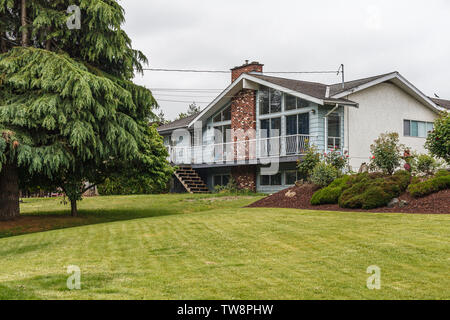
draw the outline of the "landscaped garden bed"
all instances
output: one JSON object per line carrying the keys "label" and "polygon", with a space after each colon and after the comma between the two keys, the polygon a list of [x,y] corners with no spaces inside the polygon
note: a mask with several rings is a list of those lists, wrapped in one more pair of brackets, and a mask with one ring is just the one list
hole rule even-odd
{"label": "landscaped garden bed", "polygon": [[[337,149],[320,156],[315,148],[310,148],[304,157],[298,164],[299,173],[302,180],[296,186],[265,198],[251,205],[251,207],[271,207],[322,210],[413,213],[450,214],[450,172],[445,164],[436,160],[433,156],[425,154],[417,155],[399,143],[399,137],[397,133],[381,134],[371,147],[372,157],[369,165],[364,164],[361,168],[359,174],[352,173],[348,165],[348,155],[342,155]],[[434,153],[442,158],[449,164],[448,157]]]}
{"label": "landscaped garden bed", "polygon": [[272,195],[253,203],[248,207],[287,208],[328,211],[353,211],[393,213],[406,213],[429,214],[450,214],[450,189],[440,191],[422,198],[414,198],[406,192],[401,195],[398,199],[408,202],[404,207],[396,206],[391,208],[385,207],[367,210],[342,208],[337,204],[312,205],[310,201],[314,193],[318,190],[317,186],[311,184],[299,185]]}

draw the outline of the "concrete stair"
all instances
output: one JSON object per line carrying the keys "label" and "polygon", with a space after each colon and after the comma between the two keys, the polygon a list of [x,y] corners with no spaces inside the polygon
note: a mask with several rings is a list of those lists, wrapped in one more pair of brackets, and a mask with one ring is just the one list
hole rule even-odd
{"label": "concrete stair", "polygon": [[193,168],[189,166],[181,166],[174,174],[184,187],[189,193],[194,194],[209,193],[209,190],[206,185],[201,178]]}

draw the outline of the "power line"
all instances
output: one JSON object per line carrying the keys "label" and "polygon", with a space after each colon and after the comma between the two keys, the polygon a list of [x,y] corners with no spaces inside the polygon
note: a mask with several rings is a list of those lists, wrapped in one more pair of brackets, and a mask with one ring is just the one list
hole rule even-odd
{"label": "power line", "polygon": [[171,88],[150,88],[151,92],[158,91],[177,92],[186,92],[193,93],[197,92],[200,93],[219,92],[223,91],[223,89],[199,89]]}
{"label": "power line", "polygon": [[159,102],[166,102],[183,103],[197,103],[208,104],[211,102],[199,101],[195,101],[195,99],[191,100],[180,100],[160,99],[156,99],[158,103]]}
{"label": "power line", "polygon": [[[170,72],[193,73],[216,73],[227,74],[231,73],[231,71],[223,70],[208,70],[186,69],[177,69],[155,68],[144,68],[143,71],[164,72]],[[340,70],[336,71],[337,70],[330,71],[332,70],[327,70],[325,71],[271,71],[261,73],[263,74],[339,74],[343,71]]]}

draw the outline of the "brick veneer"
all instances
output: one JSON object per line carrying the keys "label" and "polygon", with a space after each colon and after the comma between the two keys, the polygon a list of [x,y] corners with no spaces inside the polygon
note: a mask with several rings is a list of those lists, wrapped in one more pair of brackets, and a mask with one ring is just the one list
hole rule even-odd
{"label": "brick veneer", "polygon": [[255,192],[256,192],[256,166],[235,166],[237,167],[232,167],[232,171],[231,171],[233,179],[234,179],[239,189],[249,190]]}
{"label": "brick veneer", "polygon": [[253,62],[249,63],[246,62],[244,65],[231,69],[232,73],[232,82],[234,82],[242,73],[257,72],[263,72],[263,65],[257,62]]}
{"label": "brick veneer", "polygon": [[[241,136],[236,136],[232,139],[235,141],[244,139],[249,140],[256,139],[256,91],[248,89],[243,89],[234,96],[231,100],[231,126],[234,131],[239,130],[236,135],[245,134],[245,137]],[[256,191],[256,166],[243,165],[232,168],[232,175],[237,184],[240,189],[244,189]],[[250,63],[246,62],[244,65],[231,69],[232,73],[232,83],[243,73],[253,72],[263,72],[263,65],[257,62]],[[252,157],[251,154],[252,149],[249,143],[238,143],[235,148],[235,157],[239,160],[248,160]]]}

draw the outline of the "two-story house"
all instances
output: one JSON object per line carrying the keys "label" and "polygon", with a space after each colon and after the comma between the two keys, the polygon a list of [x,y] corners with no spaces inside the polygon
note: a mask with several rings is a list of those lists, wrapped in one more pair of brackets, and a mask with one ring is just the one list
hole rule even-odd
{"label": "two-story house", "polygon": [[212,190],[218,185],[226,185],[232,176],[239,187],[261,192],[272,193],[294,185],[297,179],[296,164],[308,146],[315,145],[323,153],[335,148],[349,156],[351,166],[357,170],[362,163],[369,161],[370,146],[381,133],[394,131],[400,134],[401,142],[419,152],[425,152],[424,145],[428,133],[433,127],[433,123],[440,112],[450,109],[450,101],[429,98],[397,72],[332,85],[267,76],[263,72],[263,64],[253,62],[231,69],[231,84],[201,112],[193,116],[164,125],[158,128],[169,150],[171,163],[182,167],[176,175],[181,184],[190,192]]}

